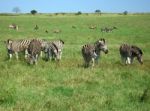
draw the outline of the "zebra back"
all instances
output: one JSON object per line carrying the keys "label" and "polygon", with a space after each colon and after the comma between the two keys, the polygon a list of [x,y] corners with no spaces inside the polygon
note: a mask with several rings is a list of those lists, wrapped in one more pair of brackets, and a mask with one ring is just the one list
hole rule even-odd
{"label": "zebra back", "polygon": [[8,39],[7,42],[7,48],[8,50],[12,50],[14,52],[19,52],[24,50],[27,49],[31,41],[31,40],[26,39],[22,40],[12,40]]}
{"label": "zebra back", "polygon": [[[15,40],[8,39],[7,42],[7,49],[12,51],[15,52],[20,52],[26,50],[29,46],[30,42],[34,39],[25,39]],[[44,48],[44,40],[40,39],[35,39],[35,40],[39,41],[42,45]]]}
{"label": "zebra back", "polygon": [[63,48],[64,42],[65,41],[59,40],[55,40],[53,41],[52,42],[52,43],[56,48],[58,51],[59,52],[61,52]]}

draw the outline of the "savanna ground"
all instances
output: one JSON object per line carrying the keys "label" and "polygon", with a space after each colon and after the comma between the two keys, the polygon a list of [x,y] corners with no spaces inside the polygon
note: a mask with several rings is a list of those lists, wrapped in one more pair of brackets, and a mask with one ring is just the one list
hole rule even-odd
{"label": "savanna ground", "polygon": [[[81,15],[77,16],[73,15],[34,15],[36,16],[29,15],[7,16],[0,16],[0,88],[0,111],[109,111],[150,111],[150,14],[136,15],[118,15],[114,14],[110,15],[100,15]],[[15,56],[10,62],[8,59],[7,53],[4,41],[10,38],[13,39],[31,38],[54,39],[61,39],[65,42],[62,59],[59,64],[55,62],[46,62],[40,58],[37,66],[28,65],[24,59],[23,53],[18,61],[16,61]],[[98,64],[93,69],[89,68],[82,68],[83,60],[81,54],[81,48],[83,44],[89,43],[93,43],[100,38],[106,38],[109,50],[109,54],[103,54]],[[121,43],[127,43],[136,45],[143,49],[144,54],[143,56],[144,64],[141,65],[135,60],[133,65],[124,66],[120,62],[120,57],[118,49]],[[102,33],[99,29],[106,26],[115,26],[119,28],[110,33]],[[15,23],[19,25],[19,31],[8,29],[8,24]],[[96,25],[97,29],[94,30],[87,28],[91,25]],[[62,33],[52,33],[56,29],[60,29]],[[39,30],[36,31],[33,29],[36,24],[39,26]],[[49,33],[45,33],[45,29],[49,31]],[[77,28],[72,28],[73,24]]]}

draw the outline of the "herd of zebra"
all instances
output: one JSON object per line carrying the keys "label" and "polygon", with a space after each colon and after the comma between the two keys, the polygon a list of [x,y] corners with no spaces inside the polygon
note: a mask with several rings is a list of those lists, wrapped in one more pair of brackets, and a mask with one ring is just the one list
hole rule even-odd
{"label": "herd of zebra", "polygon": [[[103,27],[100,29],[102,33],[104,32],[108,33],[114,31],[112,30],[119,29],[115,26],[111,27]],[[9,29],[13,29],[18,31],[19,28],[18,25],[17,25],[13,23],[14,24],[10,24],[9,27],[8,25]],[[98,27],[96,25],[93,25],[89,26],[89,29],[95,29]],[[54,28],[53,33],[59,33],[62,31],[59,29],[55,29]],[[36,24],[34,28],[34,30],[38,30],[39,28],[40,27]],[[45,30],[45,33],[49,33],[49,31],[47,30]],[[73,25],[72,28],[76,29],[75,28],[77,27]]]}
{"label": "herd of zebra", "polygon": [[[58,40],[51,40],[51,41],[40,39],[30,39],[14,40],[8,39],[6,42],[7,49],[10,61],[12,59],[12,55],[15,54],[17,59],[19,58],[18,55],[19,52],[24,52],[25,54],[25,58],[29,64],[37,64],[38,57],[41,55],[42,57],[42,52],[46,53],[45,54],[45,60],[51,60],[60,61],[61,59],[64,43],[64,41],[60,39]],[[84,64],[85,67],[89,67],[91,65],[93,68],[95,63],[98,64],[98,61],[101,55],[101,51],[102,51],[106,54],[109,52],[108,49],[107,45],[106,40],[102,38],[102,39],[97,40],[94,44],[87,44],[82,46],[81,51],[83,58],[85,63]],[[125,64],[131,64],[133,63],[133,59],[136,57],[140,64],[143,64],[142,56],[143,54],[142,50],[138,47],[133,45],[123,44],[122,44],[119,49],[122,61]]]}
{"label": "herd of zebra", "polygon": [[[84,59],[85,63],[85,67],[89,67],[90,66],[90,62],[92,62],[92,68],[94,65],[96,61],[96,64],[98,64],[98,59],[100,58],[101,52],[102,50],[106,55],[109,51],[108,50],[107,44],[105,40],[106,39],[101,39],[97,40],[94,44],[87,44],[82,47],[82,55]],[[143,64],[142,56],[143,54],[142,50],[138,47],[133,45],[123,44],[121,44],[119,49],[121,58],[123,63],[126,64],[132,64],[135,57],[136,57],[140,64]]]}
{"label": "herd of zebra", "polygon": [[52,59],[60,61],[59,60],[61,59],[63,46],[64,45],[64,41],[60,40],[46,41],[48,40],[38,39],[29,39],[13,40],[9,39],[6,41],[6,45],[10,61],[12,59],[12,55],[14,55],[15,54],[17,61],[19,57],[18,54],[20,52],[24,52],[25,54],[25,59],[31,64],[37,64],[37,61],[40,54],[42,57],[42,52],[46,53],[45,54],[45,60],[52,60]]}

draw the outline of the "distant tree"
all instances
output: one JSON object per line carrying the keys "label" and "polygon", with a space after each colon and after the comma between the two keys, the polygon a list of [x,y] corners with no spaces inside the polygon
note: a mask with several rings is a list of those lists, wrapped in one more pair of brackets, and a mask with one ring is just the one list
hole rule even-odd
{"label": "distant tree", "polygon": [[11,10],[16,13],[22,12],[21,11],[19,7],[15,7]]}
{"label": "distant tree", "polygon": [[58,15],[60,13],[55,13],[55,15]]}
{"label": "distant tree", "polygon": [[128,11],[124,11],[123,14],[126,15],[128,14]]}
{"label": "distant tree", "polygon": [[33,15],[34,15],[38,12],[35,10],[31,10],[30,14],[31,13]]}
{"label": "distant tree", "polygon": [[60,14],[64,15],[67,14],[63,12]]}
{"label": "distant tree", "polygon": [[83,12],[79,11],[75,14],[77,15],[81,15],[82,13]]}
{"label": "distant tree", "polygon": [[102,15],[101,14],[101,10],[97,9],[96,11],[95,9],[95,13]]}

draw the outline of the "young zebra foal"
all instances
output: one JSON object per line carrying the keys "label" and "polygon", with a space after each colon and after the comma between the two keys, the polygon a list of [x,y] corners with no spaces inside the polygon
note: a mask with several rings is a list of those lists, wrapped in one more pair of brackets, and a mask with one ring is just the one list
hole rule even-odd
{"label": "young zebra foal", "polygon": [[85,67],[89,67],[91,61],[92,63],[92,67],[94,67],[95,60],[97,64],[98,62],[98,60],[100,56],[100,52],[103,51],[106,55],[108,52],[108,50],[107,45],[105,41],[105,39],[101,39],[97,41],[96,40],[95,44],[88,44],[83,46],[82,49],[82,55],[84,59],[85,65]]}
{"label": "young zebra foal", "polygon": [[128,64],[132,64],[135,57],[136,57],[140,64],[143,64],[142,56],[143,54],[142,50],[138,47],[133,45],[129,46],[131,45],[126,44],[122,44],[120,47],[119,51],[120,51],[121,58],[123,63]]}

